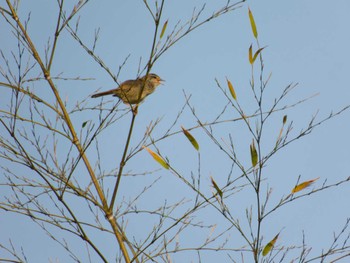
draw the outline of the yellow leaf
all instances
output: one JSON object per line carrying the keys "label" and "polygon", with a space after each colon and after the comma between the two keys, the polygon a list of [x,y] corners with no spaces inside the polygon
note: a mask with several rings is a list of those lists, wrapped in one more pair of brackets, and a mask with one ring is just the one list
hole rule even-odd
{"label": "yellow leaf", "polygon": [[254,168],[257,164],[258,160],[258,156],[257,151],[255,147],[255,143],[253,139],[251,146],[250,144],[250,149],[251,157],[252,165]]}
{"label": "yellow leaf", "polygon": [[319,179],[319,177],[308,181],[303,182],[299,184],[292,189],[292,192],[293,194],[302,190],[308,187],[312,184],[317,180]]}
{"label": "yellow leaf", "polygon": [[255,62],[253,60],[252,49],[252,45],[250,45],[249,50],[249,61],[251,65]]}
{"label": "yellow leaf", "polygon": [[163,158],[156,153],[152,151],[152,150],[145,146],[141,147],[149,152],[148,153],[154,158],[155,162],[156,161],[162,166],[166,169],[169,169],[169,166]]}
{"label": "yellow leaf", "polygon": [[237,97],[235,91],[231,82],[226,78],[229,90],[230,90],[231,96],[235,99],[233,100],[237,100]]}
{"label": "yellow leaf", "polygon": [[198,151],[199,149],[199,145],[195,138],[191,135],[189,131],[187,130],[182,126],[181,127],[184,134],[191,143],[196,150]]}
{"label": "yellow leaf", "polygon": [[271,251],[278,238],[279,234],[277,234],[264,248],[262,252],[262,255],[265,256]]}
{"label": "yellow leaf", "polygon": [[160,38],[162,38],[164,34],[167,27],[168,21],[168,20],[164,23],[163,27],[161,31]]}
{"label": "yellow leaf", "polygon": [[250,9],[248,7],[248,12],[251,26],[254,37],[257,39],[258,34],[254,18],[252,13]]}
{"label": "yellow leaf", "polygon": [[223,193],[221,189],[219,188],[217,184],[211,176],[211,182],[213,186],[221,198],[223,197]]}
{"label": "yellow leaf", "polygon": [[261,48],[259,48],[255,53],[252,59],[253,63],[254,63],[257,57],[260,53],[265,47]]}

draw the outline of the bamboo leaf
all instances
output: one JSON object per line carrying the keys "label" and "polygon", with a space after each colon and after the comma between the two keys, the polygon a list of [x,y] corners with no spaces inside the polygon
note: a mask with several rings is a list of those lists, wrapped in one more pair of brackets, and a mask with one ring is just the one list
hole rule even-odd
{"label": "bamboo leaf", "polygon": [[283,118],[283,124],[284,126],[287,120],[287,115],[284,115]]}
{"label": "bamboo leaf", "polygon": [[230,92],[232,97],[233,97],[234,100],[237,100],[237,97],[233,86],[231,82],[226,78],[228,86]]}
{"label": "bamboo leaf", "polygon": [[255,62],[253,60],[252,49],[252,45],[250,45],[249,50],[249,61],[251,65]]}
{"label": "bamboo leaf", "polygon": [[196,150],[198,151],[199,149],[199,145],[195,138],[191,135],[189,131],[187,130],[182,126],[181,127],[184,134],[191,143]]}
{"label": "bamboo leaf", "polygon": [[319,177],[308,181],[303,182],[299,184],[292,189],[292,192],[293,194],[302,190],[303,190],[311,185],[317,180],[319,179]]}
{"label": "bamboo leaf", "polygon": [[282,122],[283,124],[281,129],[280,130],[278,137],[276,141],[275,147],[274,149],[276,150],[281,141],[283,131],[284,127],[284,126],[286,123],[287,119],[287,115],[284,115],[283,118]]}
{"label": "bamboo leaf", "polygon": [[260,53],[265,47],[261,48],[260,48],[256,51],[252,60],[253,62],[254,63],[257,57]]}
{"label": "bamboo leaf", "polygon": [[251,157],[252,165],[254,168],[257,164],[258,160],[258,156],[257,151],[256,149],[254,140],[253,139],[251,146],[250,144],[250,149]]}
{"label": "bamboo leaf", "polygon": [[279,234],[277,234],[264,248],[262,252],[262,255],[265,256],[271,251],[278,238]]}
{"label": "bamboo leaf", "polygon": [[275,150],[281,141],[283,130],[283,126],[280,130],[278,137],[276,141]]}
{"label": "bamboo leaf", "polygon": [[250,9],[248,7],[248,10],[249,18],[253,34],[256,39],[257,39],[258,35],[258,34],[255,21],[252,13]]}
{"label": "bamboo leaf", "polygon": [[145,146],[141,147],[149,152],[148,153],[154,158],[155,162],[156,161],[162,166],[166,169],[169,169],[169,166],[163,158],[156,153],[152,151],[152,150]]}
{"label": "bamboo leaf", "polygon": [[221,199],[223,197],[223,193],[222,191],[217,184],[213,178],[214,177],[211,177],[211,181],[212,185],[217,192],[217,195],[218,193]]}
{"label": "bamboo leaf", "polygon": [[164,24],[161,31],[160,38],[160,40],[163,36],[166,30],[168,22],[168,19]]}

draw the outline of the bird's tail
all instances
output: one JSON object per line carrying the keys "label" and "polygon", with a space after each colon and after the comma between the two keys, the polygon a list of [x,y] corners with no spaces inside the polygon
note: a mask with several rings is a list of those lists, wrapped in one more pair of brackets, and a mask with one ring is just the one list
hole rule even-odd
{"label": "bird's tail", "polygon": [[112,95],[113,94],[113,90],[111,90],[107,91],[98,93],[92,95],[91,98],[95,98],[108,95]]}

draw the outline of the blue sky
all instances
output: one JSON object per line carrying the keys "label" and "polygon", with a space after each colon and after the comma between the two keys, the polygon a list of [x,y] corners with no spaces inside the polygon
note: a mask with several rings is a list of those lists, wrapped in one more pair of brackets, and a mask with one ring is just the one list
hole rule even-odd
{"label": "blue sky", "polygon": [[[349,104],[349,48],[350,1],[338,0],[331,4],[326,1],[278,1],[269,0],[265,1],[247,1],[239,9],[224,15],[196,30],[176,44],[157,61],[152,71],[160,75],[166,82],[140,106],[131,147],[135,147],[152,120],[161,119],[153,134],[154,138],[161,136],[170,127],[185,102],[184,93],[191,96],[191,104],[202,121],[212,121],[221,111],[227,101],[216,85],[215,78],[226,88],[226,76],[234,84],[238,100],[249,114],[256,108],[249,85],[251,70],[248,58],[248,49],[251,43],[257,49],[248,19],[248,5],[252,11],[258,28],[260,45],[267,47],[262,51],[265,68],[265,78],[272,73],[270,82],[266,92],[266,102],[269,106],[289,83],[298,83],[297,88],[291,92],[284,102],[291,104],[318,93],[318,95],[305,103],[281,113],[277,113],[266,127],[264,150],[269,148],[278,135],[283,114],[287,114],[294,127],[292,134],[297,134],[315,114],[321,119]],[[302,181],[320,177],[315,186],[319,186],[325,181],[332,183],[348,177],[349,113],[345,112],[314,130],[311,134],[283,149],[273,158],[264,171],[264,185],[272,188],[271,206],[283,196],[287,196],[300,175]],[[143,67],[150,53],[153,25],[142,1],[90,1],[81,12],[79,34],[86,43],[92,44],[96,27],[101,29],[96,52],[115,74],[126,57],[130,56],[119,76],[121,81],[137,77],[140,58]],[[334,231],[338,232],[349,216],[348,201],[349,185],[343,185],[284,206],[268,219],[262,230],[264,242],[273,238],[275,234],[282,230],[278,246],[301,245],[303,230],[315,256],[323,249],[329,247]],[[70,77],[93,78],[86,81],[57,81],[61,95],[66,99],[68,108],[73,108],[77,100],[88,97],[97,90],[111,89],[116,86],[113,79],[64,31],[63,40],[59,42],[52,74]],[[150,209],[185,198],[192,199],[195,195],[171,173],[160,168],[144,150],[126,166],[125,171],[136,172],[157,171],[149,176],[123,178],[122,185],[118,198],[126,202],[159,177],[159,181],[138,205]],[[64,250],[44,234],[42,230],[25,217],[0,211],[1,235],[0,242],[6,244],[10,238],[17,248],[23,247],[29,262],[69,262]],[[28,31],[42,56],[48,39],[52,37],[57,11],[57,4],[41,0],[34,3],[21,2],[20,14],[24,17],[31,11],[31,17]],[[215,146],[200,128],[192,132],[200,144],[202,182],[203,192],[210,194],[210,176],[214,177],[220,185],[224,185],[231,163]],[[162,154],[187,178],[198,170],[198,155],[181,133],[157,144]],[[120,158],[130,119],[128,115],[100,135],[100,142],[103,170],[108,171],[117,167]],[[226,141],[232,135],[242,162],[247,168],[250,164],[249,147],[252,138],[240,123],[214,126],[218,140]],[[205,1],[183,1],[166,2],[162,22],[168,20],[168,33],[179,20],[184,21],[190,17],[194,7],[200,8]],[[245,191],[228,200],[231,212],[244,222],[245,209],[256,203],[252,192]],[[147,227],[147,217],[134,217],[129,221],[130,236],[135,235],[138,239],[144,235],[143,222]],[[1,49],[8,53],[14,46],[13,38],[8,37],[7,25],[2,17],[0,21]],[[217,224],[217,232],[228,224],[209,209],[198,214],[198,221],[202,215],[208,224]],[[84,121],[97,122],[99,116],[95,111],[73,115],[72,119],[78,128]],[[105,235],[96,241],[107,254],[107,258],[113,258],[115,241],[107,239]],[[174,129],[179,130],[181,125],[191,127],[196,125],[196,120],[187,108]],[[227,258],[225,253],[218,255],[209,252],[203,254],[202,262],[212,262],[215,258],[224,263]],[[191,254],[174,254],[174,262],[197,262],[197,258]],[[206,5],[204,15],[208,15],[227,1],[217,1]],[[192,236],[204,234],[199,232],[179,237],[182,242],[192,245],[198,241]],[[233,231],[229,235],[232,246],[241,244],[237,232]],[[72,248],[79,253],[81,242],[74,238],[69,238]],[[42,82],[37,85],[37,91],[50,96],[47,86]],[[234,110],[225,112],[224,117],[228,119],[238,117]],[[87,154],[95,163],[97,156],[92,148]],[[98,101],[89,98],[87,106],[97,105]],[[0,97],[0,104],[5,105],[9,97]],[[258,82],[258,66],[255,65],[255,78]],[[10,165],[0,158],[1,166]],[[233,257],[240,261],[239,255],[232,253]],[[62,149],[62,159],[67,149]],[[113,178],[106,181],[113,185]],[[11,195],[7,188],[5,194]],[[82,259],[87,260],[85,252]]]}

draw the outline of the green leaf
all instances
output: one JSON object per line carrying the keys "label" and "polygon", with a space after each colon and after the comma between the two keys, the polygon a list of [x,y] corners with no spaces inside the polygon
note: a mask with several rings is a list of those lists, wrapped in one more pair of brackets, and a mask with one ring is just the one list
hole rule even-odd
{"label": "green leaf", "polygon": [[213,178],[212,176],[211,178],[211,182],[214,188],[217,192],[217,195],[218,193],[221,199],[222,199],[223,195],[223,192],[222,191],[217,184]]}
{"label": "green leaf", "polygon": [[167,27],[168,21],[168,20],[164,23],[163,27],[161,31],[160,38],[162,38],[164,34]]}
{"label": "green leaf", "polygon": [[237,97],[235,91],[231,82],[226,78],[228,86],[230,92],[232,97],[233,97],[234,100],[237,100]]}
{"label": "green leaf", "polygon": [[189,131],[187,130],[182,126],[181,127],[184,134],[191,143],[196,150],[198,151],[199,149],[199,145],[195,138],[191,135]]}
{"label": "green leaf", "polygon": [[88,121],[86,121],[82,123],[82,128],[83,128],[87,125]]}
{"label": "green leaf", "polygon": [[257,39],[258,35],[258,34],[254,18],[252,13],[250,9],[248,7],[248,10],[249,18],[253,34],[256,39]]}
{"label": "green leaf", "polygon": [[277,234],[264,248],[262,252],[262,255],[265,256],[271,251],[278,238],[279,234]]}
{"label": "green leaf", "polygon": [[251,146],[250,144],[250,149],[251,157],[252,165],[254,168],[257,164],[258,160],[258,156],[257,151],[256,149],[254,140],[253,139]]}
{"label": "green leaf", "polygon": [[152,150],[145,146],[141,147],[149,152],[148,153],[154,158],[155,162],[156,161],[162,166],[166,169],[169,169],[169,166],[163,158],[156,153],[152,151]]}

